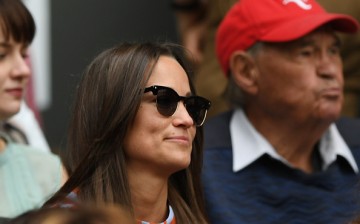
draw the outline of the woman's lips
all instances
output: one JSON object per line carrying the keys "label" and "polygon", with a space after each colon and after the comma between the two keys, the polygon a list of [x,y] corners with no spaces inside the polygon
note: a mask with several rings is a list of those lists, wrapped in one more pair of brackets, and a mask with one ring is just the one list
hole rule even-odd
{"label": "woman's lips", "polygon": [[6,92],[11,95],[15,97],[16,98],[21,98],[23,95],[23,89],[21,88],[14,88],[10,89],[7,89]]}
{"label": "woman's lips", "polygon": [[184,136],[174,136],[166,138],[167,141],[178,142],[176,143],[187,144],[188,146],[189,142],[190,142],[188,137]]}

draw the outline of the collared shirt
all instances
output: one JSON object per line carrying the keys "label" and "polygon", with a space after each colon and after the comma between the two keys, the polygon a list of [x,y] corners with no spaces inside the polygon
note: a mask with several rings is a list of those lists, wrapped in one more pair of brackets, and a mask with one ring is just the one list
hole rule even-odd
{"label": "collared shirt", "polygon": [[167,221],[161,222],[163,223],[158,223],[143,221],[137,221],[137,224],[176,224],[176,221],[172,207],[169,204],[169,214],[166,220]]}
{"label": "collared shirt", "polygon": [[[252,163],[266,153],[273,158],[278,160],[291,167],[293,167],[286,159],[279,154],[277,152],[273,147],[253,126],[246,116],[242,109],[236,109],[234,112],[230,122],[230,129],[233,152],[233,171],[236,172],[241,170]],[[338,155],[343,157],[351,166],[355,173],[360,172],[354,158],[349,148],[339,133],[335,124],[331,124],[329,128],[325,133],[320,140],[319,151],[323,162],[322,169],[325,170],[335,161]]]}

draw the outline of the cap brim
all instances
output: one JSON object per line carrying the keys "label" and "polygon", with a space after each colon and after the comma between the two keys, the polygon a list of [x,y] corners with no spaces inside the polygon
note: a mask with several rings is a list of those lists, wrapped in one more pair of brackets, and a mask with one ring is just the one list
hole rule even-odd
{"label": "cap brim", "polygon": [[336,32],[337,31],[347,33],[356,33],[359,29],[359,24],[356,20],[351,17],[346,15],[334,14],[315,14],[313,15],[309,15],[300,19],[294,19],[280,25],[274,29],[270,32],[263,35],[260,39],[262,41],[277,42],[281,42],[294,40],[306,35],[316,29],[326,24],[330,24]]}

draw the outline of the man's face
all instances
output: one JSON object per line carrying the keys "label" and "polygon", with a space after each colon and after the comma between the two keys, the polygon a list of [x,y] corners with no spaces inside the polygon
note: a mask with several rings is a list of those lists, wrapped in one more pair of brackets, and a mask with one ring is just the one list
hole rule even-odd
{"label": "man's face", "polygon": [[321,29],[311,33],[304,37],[294,41],[283,43],[266,43],[256,56],[255,61],[259,70],[257,104],[263,111],[273,117],[284,118],[289,118],[295,121],[305,121],[310,120],[331,122],[340,116],[343,99],[343,81],[342,64],[339,47],[339,41],[333,31]]}

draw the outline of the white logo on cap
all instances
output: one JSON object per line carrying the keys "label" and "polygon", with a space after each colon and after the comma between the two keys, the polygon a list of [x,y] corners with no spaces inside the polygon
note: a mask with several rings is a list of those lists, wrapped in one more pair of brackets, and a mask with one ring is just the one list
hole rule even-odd
{"label": "white logo on cap", "polygon": [[301,8],[305,10],[309,10],[313,7],[311,6],[313,5],[305,3],[308,1],[306,0],[283,0],[283,4],[286,5],[292,2],[296,4]]}

